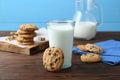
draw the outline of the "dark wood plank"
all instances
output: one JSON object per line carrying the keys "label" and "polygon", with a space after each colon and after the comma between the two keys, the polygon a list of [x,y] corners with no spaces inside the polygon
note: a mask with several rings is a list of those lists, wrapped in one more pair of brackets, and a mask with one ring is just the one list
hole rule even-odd
{"label": "dark wood plank", "polygon": [[[14,53],[0,51],[0,80],[119,80],[120,78],[120,65],[114,66],[107,65],[100,62],[101,63],[91,63],[93,64],[82,63],[79,58],[80,56],[81,55],[73,54],[72,64],[72,67],[68,69],[64,70],[62,70],[59,72],[58,73],[48,72],[43,68],[42,62],[42,58],[43,52],[39,52],[38,54],[30,56],[19,54],[12,54]],[[96,38],[92,40],[88,41],[79,40],[75,39],[74,41],[74,45],[80,44],[91,43],[107,40],[112,39],[120,40],[120,32],[99,32],[98,34],[97,32]],[[3,36],[8,35],[8,32],[0,32],[0,36],[5,35]]]}

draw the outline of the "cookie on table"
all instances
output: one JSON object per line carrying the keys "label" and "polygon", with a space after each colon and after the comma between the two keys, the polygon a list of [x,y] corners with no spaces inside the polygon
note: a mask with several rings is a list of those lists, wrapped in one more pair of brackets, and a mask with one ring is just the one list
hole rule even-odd
{"label": "cookie on table", "polygon": [[25,31],[32,31],[32,32],[39,29],[38,28],[36,25],[32,24],[24,24],[20,26],[20,30]]}
{"label": "cookie on table", "polygon": [[100,62],[101,60],[101,59],[100,55],[94,53],[90,53],[88,54],[82,54],[80,58],[82,62],[92,63],[95,62]]}
{"label": "cookie on table", "polygon": [[103,53],[103,49],[100,47],[94,44],[91,44],[89,43],[85,45],[85,47],[89,52],[98,53]]}
{"label": "cookie on table", "polygon": [[84,51],[88,51],[85,47],[85,45],[77,45],[77,48],[80,50]]}
{"label": "cookie on table", "polygon": [[53,71],[51,72],[58,71],[60,70],[62,66],[64,61],[64,57],[63,52],[60,48],[54,47],[49,47],[51,48],[47,48],[44,53],[43,56],[43,64],[44,68],[48,71]]}

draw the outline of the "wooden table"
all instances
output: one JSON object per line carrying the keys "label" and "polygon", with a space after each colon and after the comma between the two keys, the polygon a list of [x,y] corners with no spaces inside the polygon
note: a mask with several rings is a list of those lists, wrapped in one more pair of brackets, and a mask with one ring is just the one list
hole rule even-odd
{"label": "wooden table", "polygon": [[[101,63],[91,63],[93,64],[82,63],[79,58],[80,56],[81,55],[73,54],[72,64],[72,67],[68,69],[64,70],[63,70],[58,73],[47,72],[44,68],[42,64],[42,58],[43,52],[38,52],[40,53],[30,56],[29,56],[18,54],[7,52],[0,51],[0,80],[120,80],[120,65],[115,66],[111,66],[100,62]],[[120,32],[98,32],[96,38],[92,40],[88,41],[74,40],[74,45],[80,44],[91,43],[107,40],[112,39],[119,40],[120,42]],[[0,36],[3,36],[8,35],[9,32],[0,32]]]}

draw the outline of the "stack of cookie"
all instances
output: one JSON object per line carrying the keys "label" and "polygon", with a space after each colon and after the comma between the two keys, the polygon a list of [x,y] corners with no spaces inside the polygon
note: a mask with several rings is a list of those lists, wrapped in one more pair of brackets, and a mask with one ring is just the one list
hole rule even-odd
{"label": "stack of cookie", "polygon": [[38,30],[37,26],[36,26],[32,24],[23,24],[23,26],[22,24],[17,32],[18,36],[17,37],[17,42],[22,45],[33,45],[34,43],[34,38],[36,35],[35,30]]}

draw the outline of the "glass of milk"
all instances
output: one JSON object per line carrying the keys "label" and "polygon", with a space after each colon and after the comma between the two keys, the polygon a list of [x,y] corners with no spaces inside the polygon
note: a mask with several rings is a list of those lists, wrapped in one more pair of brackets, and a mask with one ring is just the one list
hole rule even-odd
{"label": "glass of milk", "polygon": [[72,60],[72,50],[73,42],[74,28],[74,22],[72,21],[51,21],[47,23],[47,27],[49,40],[49,46],[52,47],[58,47],[62,49],[64,54],[64,62],[62,68],[63,69],[71,67],[72,63],[71,64]]}

